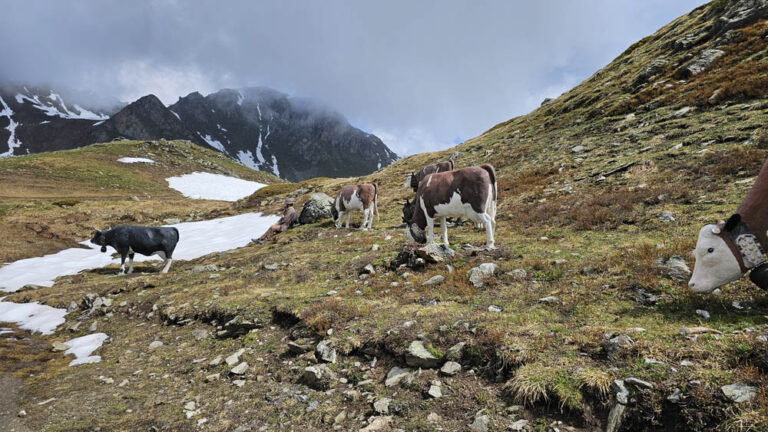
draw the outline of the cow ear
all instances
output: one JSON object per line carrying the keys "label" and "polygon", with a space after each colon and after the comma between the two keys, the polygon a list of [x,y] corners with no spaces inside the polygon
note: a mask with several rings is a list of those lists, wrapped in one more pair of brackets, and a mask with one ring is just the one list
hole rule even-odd
{"label": "cow ear", "polygon": [[726,221],[724,227],[722,228],[726,231],[731,231],[740,223],[741,219],[741,218],[740,214],[734,214]]}

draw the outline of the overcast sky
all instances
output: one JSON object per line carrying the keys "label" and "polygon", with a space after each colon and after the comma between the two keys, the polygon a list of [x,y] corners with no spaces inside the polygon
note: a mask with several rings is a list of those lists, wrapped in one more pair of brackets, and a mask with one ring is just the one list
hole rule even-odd
{"label": "overcast sky", "polygon": [[0,0],[4,18],[0,30],[0,79],[89,89],[127,102],[152,92],[168,104],[195,90],[205,94],[227,87],[268,86],[295,96],[316,98],[338,110],[355,126],[378,135],[399,155],[446,148],[479,134],[499,122],[532,110],[546,97],[556,97],[612,60],[631,44],[701,4],[704,0],[573,0],[485,1],[420,0],[226,1],[155,0],[151,1],[60,1]]}

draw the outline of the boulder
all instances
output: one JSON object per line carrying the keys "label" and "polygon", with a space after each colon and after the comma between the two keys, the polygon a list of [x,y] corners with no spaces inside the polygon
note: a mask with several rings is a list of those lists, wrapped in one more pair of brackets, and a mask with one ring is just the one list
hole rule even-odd
{"label": "boulder", "polygon": [[327,367],[323,365],[319,365],[317,366],[310,366],[305,368],[298,381],[301,384],[303,384],[315,390],[323,391],[328,389],[329,383],[327,371]]}
{"label": "boulder", "polygon": [[691,272],[686,262],[682,257],[677,256],[673,256],[666,260],[660,258],[655,261],[655,264],[660,267],[665,276],[671,279],[679,282],[686,281],[690,278]]}
{"label": "boulder", "polygon": [[752,386],[747,385],[742,383],[733,384],[722,386],[721,389],[725,396],[729,399],[734,402],[739,403],[747,402],[753,399],[757,394],[757,388]]}
{"label": "boulder", "polygon": [[479,415],[475,417],[474,423],[470,424],[469,427],[470,431],[475,432],[488,432],[489,428],[490,419],[488,415]]}
{"label": "boulder", "polygon": [[442,362],[441,358],[438,357],[425,348],[423,341],[412,341],[405,354],[406,364],[413,367],[426,368],[436,368],[440,366]]}
{"label": "boulder", "polygon": [[422,285],[427,286],[434,285],[438,285],[445,281],[445,277],[441,275],[435,275],[423,283]]}
{"label": "boulder", "polygon": [[422,248],[420,248],[415,251],[416,255],[424,259],[428,263],[440,263],[452,261],[455,256],[455,251],[446,245],[441,243],[442,244],[431,244]]}
{"label": "boulder", "polygon": [[299,224],[309,224],[317,222],[323,219],[329,219],[332,217],[331,210],[333,199],[329,196],[323,193],[313,193],[304,204],[299,217]]}
{"label": "boulder", "polygon": [[329,363],[336,363],[337,357],[337,353],[335,349],[330,346],[330,340],[323,340],[317,344],[315,351],[315,355],[318,361]]}
{"label": "boulder", "polygon": [[480,265],[469,270],[468,274],[470,282],[477,288],[482,288],[487,280],[494,276],[497,270],[498,266],[494,263],[484,263]]}
{"label": "boulder", "polygon": [[459,342],[447,350],[445,356],[446,359],[452,361],[457,361],[461,359],[463,352],[463,350],[466,344],[465,342]]}
{"label": "boulder", "polygon": [[411,369],[407,368],[402,368],[395,366],[388,373],[385,380],[385,386],[390,387],[397,385],[411,374]]}

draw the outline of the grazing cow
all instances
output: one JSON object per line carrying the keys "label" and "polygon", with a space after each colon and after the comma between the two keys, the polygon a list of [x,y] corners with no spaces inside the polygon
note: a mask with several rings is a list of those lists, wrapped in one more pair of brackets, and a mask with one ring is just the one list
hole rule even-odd
{"label": "grazing cow", "polygon": [[360,210],[363,214],[363,221],[360,229],[365,230],[372,228],[374,210],[378,216],[377,202],[378,200],[378,192],[376,183],[368,183],[359,185],[348,185],[343,187],[337,196],[331,210],[333,220],[336,224],[336,228],[341,228],[343,218],[345,213],[347,217],[346,225],[348,229],[352,210]]}
{"label": "grazing cow", "polygon": [[430,174],[426,176],[420,184],[413,202],[407,200],[403,210],[403,219],[406,224],[406,236],[415,243],[434,243],[434,220],[440,219],[444,244],[448,245],[447,224],[446,217],[465,217],[476,223],[483,223],[487,237],[486,247],[494,249],[494,239],[497,192],[495,169],[487,163],[479,166],[469,167],[457,170]]}
{"label": "grazing cow", "polygon": [[768,289],[768,257],[766,253],[768,246],[768,161],[766,161],[748,194],[735,213],[727,220],[705,226],[700,230],[696,247],[694,251],[695,261],[694,271],[689,282],[690,289],[695,292],[708,293],[725,284],[739,279],[743,274],[750,272],[750,280],[761,288]]}
{"label": "grazing cow", "polygon": [[135,252],[147,256],[156,254],[165,260],[162,272],[167,273],[172,261],[172,255],[179,239],[179,231],[173,227],[120,226],[107,231],[95,231],[91,243],[101,246],[101,252],[107,252],[107,246],[113,247],[121,256],[120,274],[125,273],[125,260],[128,255],[130,262],[128,273],[133,273],[133,262]]}
{"label": "grazing cow", "polygon": [[452,158],[444,162],[439,162],[435,164],[424,167],[417,173],[411,173],[407,174],[407,178],[404,187],[406,188],[410,186],[415,193],[418,189],[419,183],[429,174],[454,170],[454,162]]}

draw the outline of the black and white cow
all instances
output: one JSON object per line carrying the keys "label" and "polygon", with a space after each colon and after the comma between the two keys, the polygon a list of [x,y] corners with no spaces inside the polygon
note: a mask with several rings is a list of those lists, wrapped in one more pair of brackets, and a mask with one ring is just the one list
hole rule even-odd
{"label": "black and white cow", "polygon": [[107,252],[107,246],[113,247],[121,256],[120,274],[125,273],[125,262],[126,256],[130,259],[128,273],[133,273],[133,262],[135,252],[147,256],[155,254],[166,261],[162,272],[167,273],[172,261],[172,254],[179,240],[179,231],[173,227],[120,226],[110,230],[94,232],[91,243],[101,246],[101,252]]}
{"label": "black and white cow", "polygon": [[411,241],[430,244],[434,242],[434,220],[440,219],[444,243],[448,246],[447,224],[446,217],[464,217],[476,223],[482,223],[486,231],[487,239],[486,246],[490,249],[495,248],[494,239],[497,193],[497,188],[495,170],[490,164],[485,164],[480,166],[469,167],[457,170],[430,174],[425,177],[419,186],[415,199],[412,203],[407,200],[403,210],[403,219],[406,224],[406,235]]}
{"label": "black and white cow", "polygon": [[418,189],[419,183],[428,175],[434,173],[450,171],[454,170],[454,162],[452,158],[451,159],[424,167],[416,173],[408,173],[406,177],[405,189],[410,186],[415,193]]}

